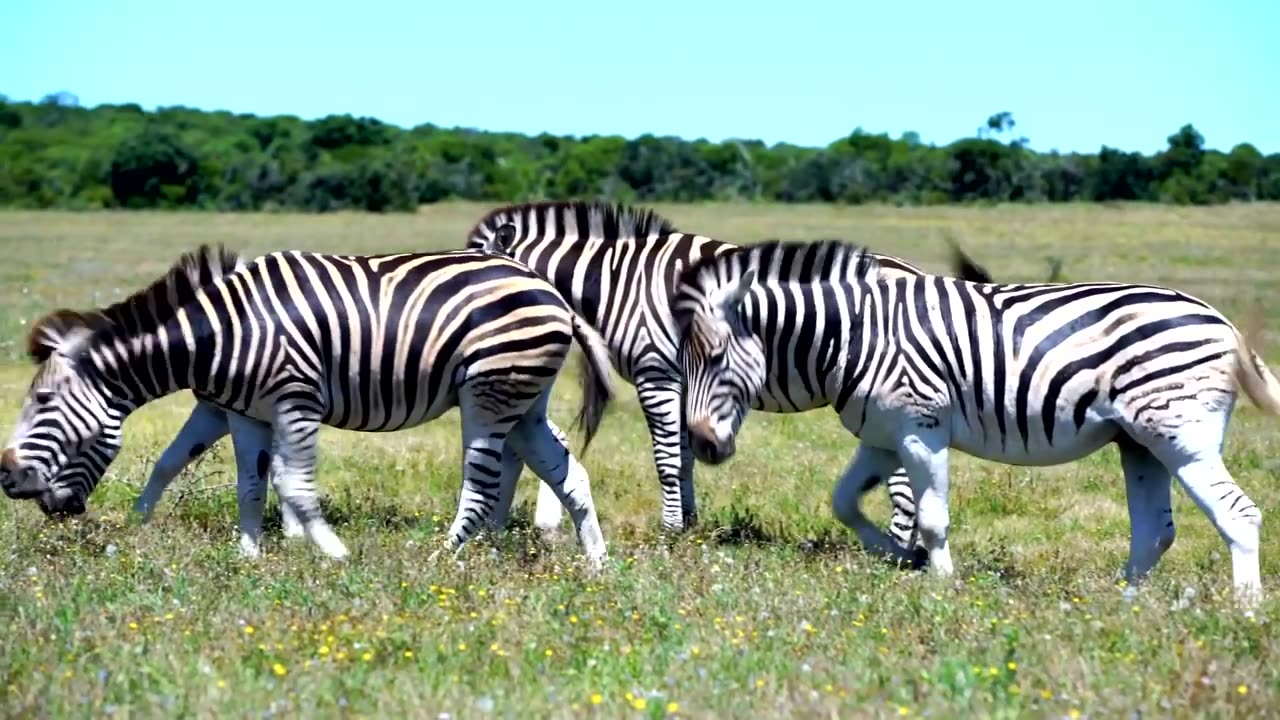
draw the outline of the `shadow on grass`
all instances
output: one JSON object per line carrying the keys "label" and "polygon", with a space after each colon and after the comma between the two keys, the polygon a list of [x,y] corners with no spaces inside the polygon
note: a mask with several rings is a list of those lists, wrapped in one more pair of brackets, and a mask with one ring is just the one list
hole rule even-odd
{"label": "shadow on grass", "polygon": [[734,505],[724,509],[715,511],[700,521],[700,528],[693,533],[716,546],[751,547],[788,547],[800,550],[804,555],[828,556],[858,549],[857,544],[829,529],[823,529],[811,537],[797,537],[796,533],[762,522],[752,509]]}

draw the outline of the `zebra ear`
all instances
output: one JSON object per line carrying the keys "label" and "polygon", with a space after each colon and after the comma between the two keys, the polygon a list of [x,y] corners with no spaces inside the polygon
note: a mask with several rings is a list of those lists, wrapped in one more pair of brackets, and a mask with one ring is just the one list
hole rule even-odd
{"label": "zebra ear", "polygon": [[84,326],[78,326],[67,329],[57,340],[56,350],[59,354],[71,359],[77,358],[86,348],[94,333],[91,328]]}
{"label": "zebra ear", "polygon": [[32,361],[38,364],[47,360],[55,353],[74,359],[86,348],[96,329],[95,318],[68,310],[58,310],[38,320],[33,326],[28,338],[28,354]]}
{"label": "zebra ear", "polygon": [[721,303],[721,308],[727,317],[731,317],[738,311],[755,281],[756,273],[755,268],[747,268],[732,287],[727,288]]}
{"label": "zebra ear", "polygon": [[482,247],[483,251],[492,254],[506,254],[516,238],[516,227],[511,223],[505,223],[494,231],[493,236],[485,240]]}

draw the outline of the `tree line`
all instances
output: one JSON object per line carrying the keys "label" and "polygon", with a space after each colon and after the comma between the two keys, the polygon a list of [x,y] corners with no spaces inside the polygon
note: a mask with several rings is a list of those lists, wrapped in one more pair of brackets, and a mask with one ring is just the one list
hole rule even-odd
{"label": "tree line", "polygon": [[57,92],[37,102],[14,102],[0,95],[0,206],[35,208],[190,208],[216,210],[411,211],[419,205],[449,199],[508,202],[542,199],[597,198],[641,202],[745,201],[924,204],[987,202],[1147,201],[1186,204],[1211,204],[1233,201],[1280,200],[1280,153],[1264,155],[1247,142],[1225,151],[1206,149],[1203,136],[1189,123],[1167,136],[1167,148],[1151,155],[1104,146],[1095,154],[1033,151],[1008,112],[993,114],[973,136],[946,145],[926,144],[912,131],[895,138],[858,129],[822,148],[741,139],[716,142],[644,135],[640,137],[529,135],[419,125],[408,130],[367,117],[332,115],[308,122],[293,116],[261,116],[170,107],[147,111],[135,104],[80,106],[74,95]]}

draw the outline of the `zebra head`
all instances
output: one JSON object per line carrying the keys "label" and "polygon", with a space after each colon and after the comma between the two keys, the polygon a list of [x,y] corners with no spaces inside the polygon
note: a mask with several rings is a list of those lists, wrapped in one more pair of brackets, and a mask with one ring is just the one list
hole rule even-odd
{"label": "zebra head", "polygon": [[[821,334],[806,337],[782,336],[780,316],[820,312],[812,306],[815,291],[841,298],[827,301],[856,313],[868,282],[875,282],[881,270],[878,258],[859,246],[836,240],[805,242],[772,240],[701,259],[680,273],[671,307],[680,334],[678,356],[684,379],[684,411],[694,458],[711,465],[723,462],[735,454],[735,439],[750,408],[759,407],[766,384],[775,373],[794,373],[795,361],[787,354],[796,342],[817,343]],[[820,327],[824,316],[816,317]]]}
{"label": "zebra head", "polygon": [[0,487],[12,499],[34,499],[48,516],[82,515],[87,497],[119,449],[124,413],[114,407],[100,383],[95,380],[84,358],[88,344],[103,320],[100,316],[60,310],[35,323],[28,341],[28,352],[38,367],[24,400],[15,429],[0,456]]}
{"label": "zebra head", "polygon": [[714,465],[728,460],[735,452],[735,439],[752,401],[759,395],[766,379],[766,364],[763,342],[747,325],[747,305],[756,276],[755,268],[744,268],[736,276],[703,283],[680,283],[673,306],[681,334],[678,356],[684,379],[684,402],[691,447],[697,460]]}

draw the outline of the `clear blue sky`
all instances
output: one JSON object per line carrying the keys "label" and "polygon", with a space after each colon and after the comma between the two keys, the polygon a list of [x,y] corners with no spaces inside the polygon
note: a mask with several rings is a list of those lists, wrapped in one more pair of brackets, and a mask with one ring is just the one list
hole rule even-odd
{"label": "clear blue sky", "polygon": [[408,127],[423,122],[525,132],[637,135],[646,132],[721,140],[732,136],[822,146],[860,126],[871,132],[916,130],[926,142],[946,143],[972,133],[991,113],[1009,109],[1035,149],[1096,151],[1101,144],[1152,153],[1184,122],[1193,122],[1213,148],[1250,140],[1264,152],[1280,152],[1280,0],[1073,0],[1009,3],[824,0],[648,0],[633,3],[575,0],[526,2],[413,0],[310,1],[2,0],[0,4],[0,92],[21,101],[68,89],[86,105],[126,102],[313,117],[350,111]]}

